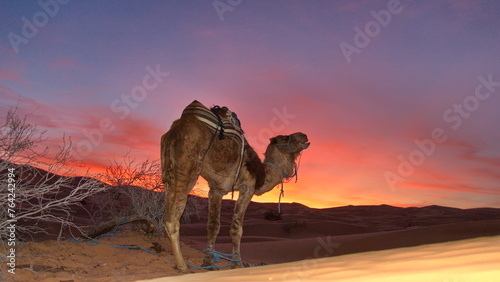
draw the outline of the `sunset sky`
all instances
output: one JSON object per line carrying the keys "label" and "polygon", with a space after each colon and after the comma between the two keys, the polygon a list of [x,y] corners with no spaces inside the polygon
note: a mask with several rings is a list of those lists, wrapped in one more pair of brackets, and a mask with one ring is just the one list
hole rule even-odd
{"label": "sunset sky", "polygon": [[[297,183],[285,184],[285,202],[299,202],[312,207],[384,204],[403,206],[443,205],[463,208],[480,207],[500,207],[500,16],[500,1],[431,0],[331,1],[260,1],[238,0],[172,1],[0,1],[0,120],[4,122],[6,110],[17,104],[21,113],[30,114],[28,120],[46,131],[52,146],[58,146],[64,134],[71,137],[77,150],[75,155],[96,171],[107,165],[109,159],[121,159],[127,152],[139,159],[159,159],[159,140],[187,104],[196,99],[208,106],[225,105],[238,114],[247,138],[258,153],[263,153],[270,137],[300,131],[308,135],[311,145],[303,154]],[[278,201],[278,189],[253,199],[257,201]]]}

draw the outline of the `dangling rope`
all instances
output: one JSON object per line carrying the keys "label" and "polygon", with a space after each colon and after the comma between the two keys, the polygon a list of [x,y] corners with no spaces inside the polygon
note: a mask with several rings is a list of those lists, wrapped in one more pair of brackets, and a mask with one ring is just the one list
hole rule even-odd
{"label": "dangling rope", "polygon": [[[214,135],[211,140],[209,147],[207,149],[205,154],[207,154],[214,140],[215,135],[218,133],[219,140],[223,140],[225,132],[224,129],[224,125],[230,123],[235,130],[232,130],[232,134],[238,136],[241,143],[241,150],[240,157],[238,165],[234,179],[231,191],[231,199],[234,199],[234,187],[239,178],[244,156],[245,144],[246,140],[244,136],[243,131],[241,128],[241,123],[237,117],[231,111],[225,107],[221,107],[216,105],[209,110],[216,116],[218,122],[217,122]],[[223,109],[227,111],[227,115],[230,121],[223,121],[219,114]]]}
{"label": "dangling rope", "polygon": [[[127,216],[118,224],[115,227],[111,232],[90,239],[88,238],[77,237],[75,238],[69,238],[68,240],[75,243],[87,243],[93,246],[100,244],[103,245],[117,248],[136,249],[144,251],[155,256],[159,257],[161,256],[143,247],[137,246],[108,244],[104,243],[101,243],[95,239],[97,239],[108,236],[117,236],[117,231],[119,227],[123,224],[127,222],[128,216]],[[236,259],[232,257],[239,255],[222,253],[214,250],[203,250],[203,252],[208,253],[213,255],[214,259],[214,263],[219,263],[221,258],[231,262],[224,266],[218,266],[214,265],[201,267],[195,266],[187,262],[186,264],[190,267],[197,269],[208,269],[213,268],[220,269],[230,267],[232,262],[241,262],[241,259]],[[243,263],[245,267],[256,266],[247,263]],[[173,258],[163,257],[170,261],[175,262]],[[264,263],[260,265],[265,265]]]}
{"label": "dangling rope", "polygon": [[221,109],[218,105],[217,105],[210,109],[215,115],[218,121],[216,131],[217,134],[217,127],[220,131],[219,132],[219,140],[223,140],[224,138],[224,133],[223,122],[221,118],[218,113]]}
{"label": "dangling rope", "polygon": [[295,170],[295,183],[297,183],[298,179],[298,170],[300,166],[301,158],[303,151],[301,151],[298,158],[298,162],[294,162]]}
{"label": "dangling rope", "polygon": [[282,214],[281,213],[280,205],[281,203],[281,198],[284,197],[284,185],[282,181],[281,184],[281,190],[279,195],[278,208],[278,215]]}
{"label": "dangling rope", "polygon": [[288,176],[281,168],[273,163],[269,162],[268,163],[278,168],[282,173],[284,177],[284,179],[286,178],[287,179],[281,181],[281,188],[279,196],[278,205],[278,215],[282,214],[281,213],[281,198],[284,197],[285,192],[284,189],[284,183],[288,183],[294,176],[295,178],[295,183],[297,183],[298,179],[298,169],[300,165],[301,155],[302,157],[302,152],[300,152],[298,160],[298,165],[295,161],[293,170],[292,175]]}

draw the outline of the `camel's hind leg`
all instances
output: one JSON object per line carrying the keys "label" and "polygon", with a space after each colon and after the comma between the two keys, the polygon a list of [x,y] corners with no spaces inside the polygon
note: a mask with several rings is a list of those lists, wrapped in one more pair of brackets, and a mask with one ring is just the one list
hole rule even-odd
{"label": "camel's hind leg", "polygon": [[197,178],[194,179],[183,187],[179,186],[169,187],[166,193],[166,207],[164,221],[164,226],[167,234],[171,242],[172,247],[177,267],[181,272],[187,272],[188,268],[184,260],[182,255],[179,237],[180,235],[180,220],[186,205],[189,191],[191,190],[195,183]]}
{"label": "camel's hind leg", "polygon": [[170,132],[162,136],[161,145],[162,179],[165,185],[166,206],[164,220],[164,226],[167,234],[170,240],[176,263],[178,269],[186,273],[188,268],[183,258],[179,239],[180,233],[180,220],[187,202],[188,194],[195,184],[198,178],[199,168],[199,163],[191,158],[186,152],[193,152],[187,148],[182,148],[183,141],[178,139],[179,133],[172,133]]}

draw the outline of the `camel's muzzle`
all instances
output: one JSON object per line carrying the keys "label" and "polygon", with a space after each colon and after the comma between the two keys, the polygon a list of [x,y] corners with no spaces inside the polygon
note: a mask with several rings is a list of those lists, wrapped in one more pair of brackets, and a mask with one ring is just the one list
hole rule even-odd
{"label": "camel's muzzle", "polygon": [[310,142],[307,142],[302,144],[303,149],[307,149],[310,145]]}

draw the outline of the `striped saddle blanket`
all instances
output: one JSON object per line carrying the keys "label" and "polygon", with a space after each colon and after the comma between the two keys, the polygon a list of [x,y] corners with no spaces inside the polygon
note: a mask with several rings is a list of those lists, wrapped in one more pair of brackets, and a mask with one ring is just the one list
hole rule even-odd
{"label": "striped saddle blanket", "polygon": [[234,196],[234,186],[238,179],[242,165],[244,156],[245,142],[246,142],[241,128],[241,124],[236,114],[232,112],[226,107],[213,106],[215,107],[209,109],[196,100],[186,107],[182,113],[182,117],[189,115],[193,115],[198,119],[206,124],[215,130],[215,134],[219,133],[219,139],[223,140],[226,135],[232,138],[241,144],[240,156],[232,187]]}
{"label": "striped saddle blanket", "polygon": [[193,115],[201,121],[217,131],[219,131],[219,139],[223,139],[226,135],[237,140],[244,142],[243,132],[240,126],[241,126],[240,122],[236,114],[230,111],[227,107],[223,107],[215,106],[213,108],[209,109],[199,102],[195,100],[184,109],[182,113],[183,117],[187,115]]}

